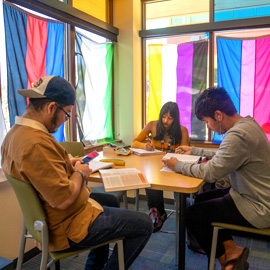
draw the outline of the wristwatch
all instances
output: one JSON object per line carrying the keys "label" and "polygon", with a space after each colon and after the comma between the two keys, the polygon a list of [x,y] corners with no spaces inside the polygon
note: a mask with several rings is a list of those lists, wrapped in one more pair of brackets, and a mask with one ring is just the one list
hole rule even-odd
{"label": "wristwatch", "polygon": [[83,171],[79,170],[75,170],[74,172],[77,172],[81,174],[83,182],[84,180],[85,182],[85,177],[86,179],[85,174]]}

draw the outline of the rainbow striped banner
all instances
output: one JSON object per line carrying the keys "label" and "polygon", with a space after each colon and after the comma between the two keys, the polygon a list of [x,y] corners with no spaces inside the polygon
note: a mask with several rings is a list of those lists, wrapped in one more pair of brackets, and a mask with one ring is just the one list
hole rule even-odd
{"label": "rainbow striped banner", "polygon": [[[217,49],[218,71],[218,87],[224,87],[229,94],[237,110],[237,113],[244,117],[248,115],[252,116],[261,126],[265,132],[270,142],[270,108],[269,104],[270,96],[270,37],[264,37],[240,40],[241,39],[217,37]],[[213,142],[219,143],[222,137],[216,133],[214,136]]]}
{"label": "rainbow striped banner", "polygon": [[78,119],[80,140],[82,140],[113,139],[113,128],[112,105],[112,78],[114,45],[110,43],[97,43],[84,36],[76,32],[76,94]]}
{"label": "rainbow striped banner", "polygon": [[[5,27],[6,50],[7,62],[8,96],[10,123],[11,127],[15,122],[15,116],[23,114],[26,108],[26,103],[25,98],[17,93],[17,89],[25,89],[32,88],[33,84],[37,82],[41,77],[53,75],[57,76],[64,77],[64,24],[43,18],[38,18],[25,11],[11,4],[3,3],[3,7]],[[53,134],[57,141],[64,141],[64,124],[59,127],[57,132]]]}
{"label": "rainbow striped banner", "polygon": [[191,42],[178,45],[174,44],[153,44],[149,45],[149,92],[147,118],[147,122],[158,119],[161,107],[168,101],[172,101],[178,103],[180,114],[180,123],[186,127],[193,139],[197,139],[204,140],[206,135],[205,124],[196,119],[193,108],[194,103],[200,92],[206,88],[207,62],[208,40],[203,40],[201,41]]}

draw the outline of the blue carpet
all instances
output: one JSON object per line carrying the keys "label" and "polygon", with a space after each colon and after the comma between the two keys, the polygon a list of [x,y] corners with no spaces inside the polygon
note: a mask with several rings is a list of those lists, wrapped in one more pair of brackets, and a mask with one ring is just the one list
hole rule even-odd
{"label": "blue carpet", "polygon": [[[159,232],[154,234],[153,234],[146,246],[139,256],[132,265],[132,270],[146,270],[150,269],[161,270],[170,269],[175,270],[178,268],[175,264],[175,234]],[[270,246],[269,248],[270,242],[263,239],[256,239],[239,236],[234,236],[234,240],[238,246],[247,247],[250,249],[250,255],[248,260],[250,265],[250,270],[270,270],[270,252],[269,254]],[[206,256],[195,252],[187,248],[186,249],[186,270],[207,270],[208,261]],[[88,252],[84,252],[76,256],[61,260],[61,269],[66,270],[80,270],[84,269],[84,265],[87,257]],[[23,269],[26,270],[32,270],[39,269],[40,255],[39,255],[24,264]],[[174,212],[165,223],[162,230],[171,231],[175,231],[175,214]],[[140,211],[148,213],[146,201],[140,200]],[[166,205],[166,208],[175,209],[174,205]],[[134,209],[134,204],[129,204],[129,209]],[[216,269],[220,269],[219,264]]]}

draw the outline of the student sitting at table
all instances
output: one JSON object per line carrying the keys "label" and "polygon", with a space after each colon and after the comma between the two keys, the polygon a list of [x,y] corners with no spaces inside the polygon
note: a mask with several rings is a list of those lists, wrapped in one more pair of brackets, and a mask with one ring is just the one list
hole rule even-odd
{"label": "student sitting at table", "polygon": [[[25,112],[21,117],[16,117],[15,124],[7,134],[1,147],[2,161],[2,167],[4,172],[24,182],[31,184],[38,194],[45,212],[50,236],[49,241],[49,250],[69,252],[82,249],[103,243],[119,237],[123,237],[125,264],[127,270],[143,249],[152,234],[152,224],[147,215],[139,212],[110,206],[118,206],[117,200],[113,195],[96,193],[94,199],[91,195],[91,190],[84,184],[91,172],[88,164],[82,164],[82,160],[74,159],[70,160],[66,151],[53,137],[52,133],[56,132],[61,125],[70,118],[70,114],[75,103],[76,94],[74,89],[69,82],[60,77],[48,76],[39,80],[31,89],[18,90],[18,93],[25,97],[29,97],[29,103]],[[91,250],[86,261],[85,270],[102,269],[118,270],[118,256],[116,246],[108,259],[109,245],[105,245]]]}
{"label": "student sitting at table", "polygon": [[[234,105],[230,97],[224,88],[211,88],[204,91],[195,102],[195,113],[197,118],[205,122],[208,127],[219,134],[225,134],[222,142],[219,148],[216,152],[195,147],[181,146],[178,148],[181,154],[204,155],[210,159],[207,163],[195,164],[185,164],[174,158],[164,161],[167,167],[175,170],[175,172],[194,177],[202,178],[205,182],[212,183],[229,174],[231,187],[223,189],[218,189],[200,194],[196,197],[195,204],[191,206],[187,209],[186,220],[187,227],[197,240],[202,249],[210,256],[213,230],[211,222],[231,223],[237,225],[249,227],[262,228],[270,228],[270,203],[269,199],[270,189],[270,147],[269,142],[261,126],[250,116],[243,117],[238,115]],[[244,270],[248,269],[249,265],[247,261],[249,253],[248,248],[244,248],[239,247],[234,243],[231,235],[228,230],[220,230],[218,238],[216,255],[221,265],[222,269],[229,270],[233,269]]]}
{"label": "student sitting at table", "polygon": [[[179,109],[177,103],[173,102],[166,102],[162,107],[160,111],[159,120],[149,122],[140,133],[133,141],[131,145],[134,148],[138,148],[147,150],[151,151],[157,148],[166,151],[173,151],[174,153],[175,148],[181,145],[188,145],[189,139],[188,131],[186,127],[180,125],[179,113]],[[146,189],[147,200],[148,202],[148,207],[150,211],[149,215],[153,222],[154,226],[154,233],[160,230],[163,224],[167,217],[167,215],[164,208],[163,191],[148,189]],[[148,138],[148,142],[143,142]]]}

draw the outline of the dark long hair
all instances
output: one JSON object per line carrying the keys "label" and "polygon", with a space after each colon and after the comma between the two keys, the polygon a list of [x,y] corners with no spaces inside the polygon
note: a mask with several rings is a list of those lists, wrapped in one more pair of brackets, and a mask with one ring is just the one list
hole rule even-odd
{"label": "dark long hair", "polygon": [[166,102],[162,107],[160,111],[159,118],[156,129],[156,135],[153,139],[160,141],[164,139],[165,131],[164,127],[162,123],[162,116],[166,114],[166,113],[170,113],[170,116],[174,118],[174,119],[173,123],[171,127],[168,131],[168,134],[171,140],[171,144],[175,145],[181,143],[182,135],[180,124],[179,113],[179,109],[177,103],[173,102]]}

